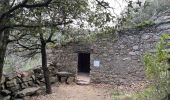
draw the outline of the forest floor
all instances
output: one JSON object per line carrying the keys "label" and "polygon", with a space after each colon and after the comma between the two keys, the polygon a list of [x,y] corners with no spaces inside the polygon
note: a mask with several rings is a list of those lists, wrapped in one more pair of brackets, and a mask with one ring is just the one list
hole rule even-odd
{"label": "forest floor", "polygon": [[33,100],[113,100],[112,98],[113,88],[112,90],[111,86],[102,84],[98,85],[79,85],[73,84],[69,85],[65,84],[60,84],[62,85],[53,85],[52,89],[53,91],[53,93],[49,95],[45,95],[35,96],[30,99]]}
{"label": "forest floor", "polygon": [[71,85],[63,84],[53,84],[52,88],[53,92],[52,94],[48,95],[41,95],[32,97],[31,100],[132,100],[131,98],[132,94],[137,92],[140,91],[141,91],[145,88],[146,84],[142,82],[143,83],[134,84],[130,86],[113,86],[105,84],[93,84],[85,85],[69,84]]}

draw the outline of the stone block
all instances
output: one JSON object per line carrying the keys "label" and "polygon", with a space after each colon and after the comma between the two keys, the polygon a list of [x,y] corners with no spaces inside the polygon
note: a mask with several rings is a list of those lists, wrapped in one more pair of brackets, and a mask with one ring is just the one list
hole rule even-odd
{"label": "stone block", "polygon": [[20,85],[16,85],[14,86],[9,88],[10,91],[15,92],[21,89]]}
{"label": "stone block", "polygon": [[67,82],[67,77],[61,77],[60,83],[61,82],[62,83]]}
{"label": "stone block", "polygon": [[24,100],[31,100],[31,97],[29,96],[27,96],[22,99]]}
{"label": "stone block", "polygon": [[57,82],[57,80],[58,82],[57,77],[50,77],[50,81],[52,85],[53,84]]}
{"label": "stone block", "polygon": [[0,90],[6,89],[5,88],[4,84],[0,84]]}
{"label": "stone block", "polygon": [[70,84],[75,82],[75,77],[69,77],[67,80],[67,84]]}
{"label": "stone block", "polygon": [[21,86],[22,89],[24,89],[28,87],[28,83],[22,83]]}
{"label": "stone block", "polygon": [[17,76],[16,80],[18,84],[21,84],[22,83],[22,79],[18,77]]}
{"label": "stone block", "polygon": [[[7,97],[3,97],[2,100],[12,100],[10,98],[12,97],[10,96],[5,96]],[[1,97],[0,99],[1,100]]]}
{"label": "stone block", "polygon": [[2,75],[0,84],[3,84],[5,82],[6,78],[4,75]]}
{"label": "stone block", "polygon": [[133,50],[138,50],[139,48],[139,46],[133,46]]}
{"label": "stone block", "polygon": [[37,68],[33,70],[34,74],[38,73],[38,74],[42,73],[42,69],[41,68]]}
{"label": "stone block", "polygon": [[27,88],[23,90],[16,93],[16,97],[22,98],[23,97],[35,95],[36,93],[40,88],[41,87],[30,87],[32,88]]}
{"label": "stone block", "polygon": [[32,80],[33,81],[37,80],[36,79],[35,75],[33,75],[31,76]]}
{"label": "stone block", "polygon": [[22,80],[24,82],[32,81],[32,78],[30,77],[23,77]]}
{"label": "stone block", "polygon": [[0,92],[2,96],[7,96],[11,94],[11,91],[7,90],[1,90],[1,92]]}
{"label": "stone block", "polygon": [[31,86],[29,87],[33,86],[34,86],[34,85],[33,81],[29,81],[28,83],[27,81],[28,86]]}
{"label": "stone block", "polygon": [[17,85],[17,80],[15,79],[13,79],[6,82],[7,89],[8,88],[13,87]]}

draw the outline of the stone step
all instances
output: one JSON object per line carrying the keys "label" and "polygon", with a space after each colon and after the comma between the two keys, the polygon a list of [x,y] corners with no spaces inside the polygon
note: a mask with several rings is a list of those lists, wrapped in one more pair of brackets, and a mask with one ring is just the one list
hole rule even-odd
{"label": "stone step", "polygon": [[89,85],[90,84],[90,80],[77,79],[76,82],[77,85]]}
{"label": "stone step", "polygon": [[89,85],[91,83],[88,81],[77,81],[76,84],[79,85]]}

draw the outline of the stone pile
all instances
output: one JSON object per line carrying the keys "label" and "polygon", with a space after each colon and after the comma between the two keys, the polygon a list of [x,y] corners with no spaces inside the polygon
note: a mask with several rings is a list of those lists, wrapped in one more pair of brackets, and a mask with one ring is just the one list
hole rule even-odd
{"label": "stone pile", "polygon": [[[41,68],[37,68],[30,71],[19,73],[4,75],[3,74],[2,79],[0,85],[0,93],[3,98],[2,99],[3,100],[29,100],[30,98],[30,96],[37,95],[39,95],[42,91],[44,89],[43,87],[45,84],[43,73],[42,69]],[[51,84],[58,82],[57,70],[54,69],[56,68],[50,67],[49,68],[50,74],[50,78]],[[74,82],[74,78],[72,76],[68,78],[69,81],[66,80],[68,84],[69,83]],[[64,77],[63,77],[61,78],[66,78]],[[70,80],[71,79],[73,80]],[[0,99],[1,100],[1,98]]]}

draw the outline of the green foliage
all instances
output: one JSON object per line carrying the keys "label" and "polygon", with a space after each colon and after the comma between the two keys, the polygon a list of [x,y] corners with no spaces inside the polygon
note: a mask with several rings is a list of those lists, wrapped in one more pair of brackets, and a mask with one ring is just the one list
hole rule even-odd
{"label": "green foliage", "polygon": [[169,68],[168,59],[168,52],[166,51],[167,41],[166,41],[169,37],[170,39],[170,36],[166,34],[165,34],[161,36],[160,41],[157,45],[156,48],[156,53],[154,54],[150,53],[146,53],[144,57],[144,62],[146,70],[147,76],[152,79],[159,79],[167,77],[168,76],[164,76],[165,73],[167,73],[167,69]]}
{"label": "green foliage", "polygon": [[[156,48],[156,52],[154,53],[146,53],[144,57],[144,61],[146,74],[148,78],[148,79],[152,80],[152,83],[153,87],[148,90],[146,90],[142,93],[144,98],[146,99],[140,99],[143,100],[150,100],[152,97],[152,100],[159,100],[163,98],[170,90],[169,86],[170,86],[169,82],[170,78],[169,75],[170,77],[168,70],[170,67],[170,65],[168,63],[168,50],[166,49],[167,45],[169,45],[167,41],[170,37],[170,35],[166,34],[165,34],[161,36],[160,41],[157,45]],[[141,93],[140,94],[141,96]]]}
{"label": "green foliage", "polygon": [[148,20],[144,21],[136,25],[135,27],[139,28],[143,29],[142,28],[153,25],[155,23],[151,20]]}
{"label": "green foliage", "polygon": [[151,25],[147,23],[149,22],[147,21],[154,21],[156,17],[157,18],[162,14],[164,14],[168,9],[169,11],[170,5],[170,1],[168,0],[144,0],[146,1],[139,0],[144,3],[141,3],[141,6],[138,5],[137,2],[132,2],[132,7],[127,6],[124,11],[123,11],[121,15],[122,17],[119,19],[118,24],[120,24],[121,28],[132,28],[137,26],[138,27],[142,27],[146,25]]}
{"label": "green foliage", "polygon": [[168,86],[164,86],[162,83],[162,85],[158,85],[160,86],[159,89],[155,86],[153,85],[150,86],[144,90],[139,92],[137,92],[131,95],[132,99],[130,100],[160,100],[164,98],[166,96],[167,92],[167,88],[164,88]]}

